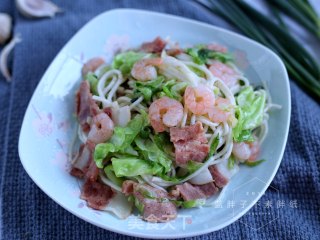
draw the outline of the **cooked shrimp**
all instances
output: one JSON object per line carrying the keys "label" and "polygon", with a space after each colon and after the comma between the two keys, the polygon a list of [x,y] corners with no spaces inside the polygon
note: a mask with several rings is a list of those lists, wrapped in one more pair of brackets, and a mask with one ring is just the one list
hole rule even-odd
{"label": "cooked shrimp", "polygon": [[140,81],[146,81],[154,79],[157,77],[157,71],[155,67],[156,66],[158,66],[162,64],[162,59],[160,58],[152,58],[148,59],[143,59],[136,62],[133,67],[131,71],[131,75],[136,79]]}
{"label": "cooked shrimp", "polygon": [[234,112],[233,109],[232,105],[231,105],[229,100],[224,98],[218,97],[215,102],[215,106],[209,109],[208,114],[209,118],[214,122],[218,123],[226,121],[229,117]]}
{"label": "cooked shrimp", "polygon": [[185,91],[184,96],[184,101],[185,105],[192,113],[200,115],[206,114],[210,108],[214,105],[215,101],[215,97],[213,92],[208,88],[204,85],[200,85],[196,87],[192,87],[188,86]]}
{"label": "cooked shrimp", "polygon": [[106,141],[112,136],[114,127],[114,123],[113,122],[107,114],[103,112],[102,112],[97,115],[93,117],[91,128],[88,134],[88,140],[97,144],[102,143]]}
{"label": "cooked shrimp", "polygon": [[248,159],[250,159],[249,158],[251,154],[251,150],[249,144],[242,142],[240,143],[234,143],[233,146],[232,152],[235,157],[242,162]]}
{"label": "cooked shrimp", "polygon": [[183,107],[181,103],[173,99],[167,97],[163,97],[159,99],[158,99],[153,102],[152,103],[149,108],[149,118],[152,126],[156,132],[161,132],[165,131],[168,127],[172,127],[176,126],[181,122],[183,115]]}
{"label": "cooked shrimp", "polygon": [[234,143],[233,146],[232,152],[236,158],[242,162],[247,160],[250,161],[255,161],[260,151],[260,147],[258,141],[254,141],[254,142],[247,143],[243,142],[239,143]]}
{"label": "cooked shrimp", "polygon": [[82,75],[83,77],[86,76],[87,73],[92,72],[93,72],[99,67],[106,62],[101,58],[97,57],[95,58],[93,58],[86,62],[82,68]]}
{"label": "cooked shrimp", "polygon": [[229,87],[230,87],[234,86],[237,82],[239,78],[239,73],[235,70],[229,66],[225,64],[218,61],[214,61],[210,66],[209,69],[213,75],[219,78]]}
{"label": "cooked shrimp", "polygon": [[253,142],[250,142],[249,144],[251,152],[251,154],[249,158],[248,157],[248,161],[253,161],[257,160],[257,158],[260,152],[260,146],[258,141],[257,140]]}

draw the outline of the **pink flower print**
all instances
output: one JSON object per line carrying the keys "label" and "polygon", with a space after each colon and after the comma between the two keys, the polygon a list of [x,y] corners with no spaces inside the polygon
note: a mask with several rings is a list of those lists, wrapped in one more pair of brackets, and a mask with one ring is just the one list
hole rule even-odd
{"label": "pink flower print", "polygon": [[80,202],[77,207],[79,208],[83,208],[85,206],[84,202]]}
{"label": "pink flower print", "polygon": [[79,197],[80,195],[80,189],[76,188],[78,189],[70,190],[70,195],[74,197]]}
{"label": "pink flower print", "polygon": [[37,114],[37,118],[33,121],[33,125],[35,129],[38,136],[42,137],[46,137],[50,136],[53,130],[53,118],[51,113],[43,113],[45,112],[40,113],[36,112]]}
{"label": "pink flower print", "polygon": [[70,126],[70,122],[68,120],[64,120],[66,121],[63,121],[57,124],[59,125],[57,126],[59,130],[63,130],[61,131],[67,132],[67,130],[68,130]]}
{"label": "pink flower print", "polygon": [[242,51],[238,50],[234,52],[234,54],[235,64],[242,70],[246,70],[248,68],[249,64],[246,53]]}
{"label": "pink flower print", "polygon": [[185,223],[188,224],[192,224],[192,219],[193,218],[189,217],[185,219]]}
{"label": "pink flower print", "polygon": [[106,52],[108,56],[112,56],[116,53],[120,51],[123,51],[128,48],[129,38],[129,36],[127,35],[112,35],[107,39],[104,47],[104,51]]}
{"label": "pink flower print", "polygon": [[67,165],[68,160],[68,156],[67,155],[64,151],[60,150],[57,152],[56,152],[55,156],[52,161],[52,164],[57,166],[63,171],[67,171],[68,169],[68,163]]}

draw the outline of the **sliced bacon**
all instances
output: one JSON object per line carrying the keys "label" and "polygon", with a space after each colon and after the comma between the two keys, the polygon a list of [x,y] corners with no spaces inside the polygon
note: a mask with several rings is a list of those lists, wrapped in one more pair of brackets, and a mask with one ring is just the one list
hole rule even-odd
{"label": "sliced bacon", "polygon": [[137,183],[133,181],[129,180],[127,180],[123,182],[122,187],[122,193],[123,193],[127,196],[132,195],[134,192],[134,188],[136,187]]}
{"label": "sliced bacon", "polygon": [[211,174],[213,179],[214,179],[214,182],[217,187],[222,188],[227,185],[227,184],[229,181],[229,179],[223,175],[215,165],[213,165],[208,168]]}
{"label": "sliced bacon", "polygon": [[104,209],[107,205],[110,199],[113,197],[114,193],[112,189],[108,186],[101,183],[97,181],[94,181],[86,180],[82,188],[81,196],[81,199],[86,200],[88,206],[94,209],[100,210]]}
{"label": "sliced bacon", "polygon": [[166,222],[176,218],[177,214],[177,210],[175,205],[171,202],[159,202],[155,200],[149,199],[144,199],[144,204],[143,219],[149,222]]}
{"label": "sliced bacon", "polygon": [[202,185],[194,185],[187,182],[184,183],[176,186],[171,190],[169,194],[175,199],[179,199],[180,197],[185,201],[200,199],[208,198],[216,194],[219,190],[216,185],[212,182]]}
{"label": "sliced bacon", "polygon": [[183,49],[177,48],[174,48],[166,50],[167,55],[171,56],[175,56],[184,52]]}
{"label": "sliced bacon", "polygon": [[73,164],[70,174],[79,178],[83,178],[85,174],[87,167],[90,162],[90,160],[92,157],[92,152],[88,147],[88,146],[84,144],[80,146],[79,154],[77,158]]}
{"label": "sliced bacon", "polygon": [[187,162],[191,160],[201,162],[206,158],[209,152],[210,148],[207,142],[202,125],[202,123],[198,122],[193,125],[180,128],[178,127],[174,127],[170,128],[170,139],[173,143],[175,148],[175,161],[178,166],[184,166]]}
{"label": "sliced bacon", "polygon": [[93,58],[87,61],[82,68],[82,76],[85,77],[89,72],[93,72],[99,67],[106,62],[101,58],[97,57],[96,57],[94,58]]}
{"label": "sliced bacon", "polygon": [[[177,210],[175,205],[171,202],[164,199],[168,199],[168,194],[160,189],[157,189],[145,184],[141,184],[128,180],[123,182],[122,187],[122,191],[126,196],[133,195],[143,206],[143,211],[142,216],[144,220],[151,222],[165,222],[176,218],[177,214]],[[152,196],[146,196],[150,194]]]}
{"label": "sliced bacon", "polygon": [[175,186],[175,189],[178,190],[180,194],[184,201],[194,200],[198,199],[202,199],[206,197],[206,195],[198,188],[187,182],[184,183],[180,185]]}
{"label": "sliced bacon", "polygon": [[164,48],[165,48],[166,44],[166,42],[162,39],[159,37],[158,37],[151,42],[146,42],[142,44],[141,49],[143,51],[149,53],[161,53]]}
{"label": "sliced bacon", "polygon": [[70,171],[70,174],[75,177],[79,178],[83,178],[84,176],[84,172],[81,170],[77,168],[72,167]]}
{"label": "sliced bacon", "polygon": [[96,115],[101,111],[96,103],[92,98],[92,94],[90,92],[90,86],[88,82],[86,81],[82,81],[80,85],[80,87],[76,95],[76,113],[80,124],[84,132],[88,132],[90,129],[90,123],[89,121],[91,117]]}
{"label": "sliced bacon", "polygon": [[96,165],[95,160],[94,162],[93,157],[91,157],[87,167],[85,171],[85,175],[86,179],[90,180],[91,181],[96,181],[98,179],[99,171],[98,167]]}
{"label": "sliced bacon", "polygon": [[212,182],[202,185],[198,185],[196,186],[199,190],[203,192],[203,193],[207,198],[212,196],[216,194],[219,190],[216,185]]}
{"label": "sliced bacon", "polygon": [[187,162],[191,160],[199,162],[201,162],[206,158],[208,154],[210,149],[208,144],[204,144],[199,141],[193,140],[185,142],[180,141],[175,143],[174,142],[175,150],[175,158],[176,164],[180,166],[184,166]]}
{"label": "sliced bacon", "polygon": [[84,144],[80,147],[79,154],[79,155],[74,163],[70,172],[70,174],[76,177],[89,179],[91,181],[96,181],[98,177],[99,173],[99,170],[96,165],[93,159],[93,151],[94,147],[90,146],[90,144],[86,143],[88,144]]}
{"label": "sliced bacon", "polygon": [[170,138],[171,142],[185,141],[196,140],[201,142],[202,143],[207,143],[207,138],[205,137],[203,127],[201,122],[198,122],[193,125],[184,127],[174,127],[170,128]]}

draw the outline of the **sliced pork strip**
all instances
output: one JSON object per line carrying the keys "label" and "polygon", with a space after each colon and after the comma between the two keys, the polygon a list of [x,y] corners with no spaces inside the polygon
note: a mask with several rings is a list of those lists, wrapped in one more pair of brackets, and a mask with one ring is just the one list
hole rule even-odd
{"label": "sliced pork strip", "polygon": [[83,144],[80,148],[78,157],[77,158],[72,166],[72,168],[70,172],[70,174],[79,178],[83,178],[85,174],[86,170],[87,167],[92,157],[92,152],[88,147],[87,145]]}
{"label": "sliced pork strip", "polygon": [[143,206],[142,217],[145,220],[151,222],[164,222],[169,221],[177,217],[177,210],[175,205],[168,200],[168,194],[160,189],[157,189],[145,184],[141,184],[128,180],[123,182],[122,187],[122,191],[126,196],[133,195],[139,202]]}
{"label": "sliced pork strip", "polygon": [[219,190],[216,185],[212,182],[206,184],[200,185],[194,185],[187,182],[184,183],[176,186],[171,190],[169,194],[175,199],[179,199],[180,197],[185,201],[208,198],[216,194]]}
{"label": "sliced pork strip", "polygon": [[227,177],[223,174],[221,172],[216,165],[214,165],[209,167],[209,170],[214,180],[215,185],[220,188],[222,188],[227,185],[228,181],[229,183],[229,178]]}
{"label": "sliced pork strip", "polygon": [[202,143],[206,143],[208,142],[206,137],[205,136],[204,130],[201,122],[198,122],[193,125],[184,127],[174,127],[170,128],[170,138],[171,142],[186,141],[194,140],[198,141]]}
{"label": "sliced pork strip", "polygon": [[166,50],[167,55],[171,56],[175,56],[180,54],[184,52],[183,49],[177,48],[174,48]]}
{"label": "sliced pork strip", "polygon": [[127,196],[132,195],[134,192],[134,188],[136,187],[137,183],[133,181],[129,180],[127,180],[123,182],[122,187],[122,193],[126,194],[124,195]]}
{"label": "sliced pork strip", "polygon": [[162,39],[159,37],[158,37],[151,42],[146,42],[141,45],[141,50],[148,53],[161,53],[164,48],[165,48],[166,44],[166,42]]}
{"label": "sliced pork strip", "polygon": [[87,166],[85,171],[85,175],[86,179],[90,180],[91,181],[97,181],[99,174],[99,170],[97,166],[96,165],[95,160],[94,162],[93,157],[91,157],[89,162]]}
{"label": "sliced pork strip", "polygon": [[208,198],[216,194],[219,190],[216,185],[212,182],[209,183],[201,185],[195,185],[197,186],[193,185],[196,187]]}
{"label": "sliced pork strip", "polygon": [[106,62],[101,58],[99,57],[94,57],[96,58],[93,58],[87,61],[82,68],[81,72],[83,77],[84,77],[90,72],[94,72],[99,67]]}
{"label": "sliced pork strip", "polygon": [[90,129],[90,120],[93,116],[97,115],[100,111],[98,106],[94,100],[92,99],[92,95],[90,92],[90,86],[88,82],[89,81],[82,81],[80,85],[79,89],[76,95],[76,114],[78,118],[79,124],[81,125],[82,129],[84,132],[88,132]]}
{"label": "sliced pork strip", "polygon": [[177,166],[183,166],[190,160],[194,161],[201,162],[206,158],[209,152],[210,148],[207,142],[208,142],[206,137],[201,123],[197,122],[196,124],[189,126],[178,128],[180,127],[174,127],[170,128],[170,139],[173,143],[175,148],[175,158]]}
{"label": "sliced pork strip", "polygon": [[184,183],[180,185],[175,186],[175,189],[179,191],[180,194],[184,201],[186,201],[200,199],[206,198],[206,196],[199,188],[194,186],[191,184],[187,182]]}
{"label": "sliced pork strip", "polygon": [[102,210],[106,207],[111,198],[113,197],[114,193],[112,189],[108,186],[101,183],[97,181],[93,181],[87,180],[86,181],[82,187],[81,198],[82,199],[87,201],[87,205],[93,209]]}
{"label": "sliced pork strip", "polygon": [[199,162],[203,162],[203,161],[207,156],[209,152],[210,149],[208,144],[204,144],[198,141],[194,141],[182,142],[178,142],[174,143],[175,149],[175,158],[176,164],[180,166],[184,166],[187,162],[191,160]]}
{"label": "sliced pork strip", "polygon": [[155,200],[148,199],[144,199],[144,204],[143,219],[150,222],[166,222],[176,218],[177,214],[177,210],[175,205],[172,203],[168,201],[169,202],[159,202]]}

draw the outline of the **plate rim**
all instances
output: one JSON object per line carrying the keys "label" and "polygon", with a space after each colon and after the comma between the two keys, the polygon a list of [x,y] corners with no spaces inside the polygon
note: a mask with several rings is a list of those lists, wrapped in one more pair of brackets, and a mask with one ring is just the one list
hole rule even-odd
{"label": "plate rim", "polygon": [[[284,64],[278,55],[273,52],[272,50],[257,42],[238,33],[204,22],[170,14],[146,10],[126,8],[115,8],[117,9],[108,10],[97,15],[84,24],[64,45],[51,62],[42,76],[33,92],[32,96],[30,99],[24,115],[19,135],[18,150],[20,161],[24,169],[35,184],[49,197],[60,206],[77,217],[98,227],[117,233],[129,236],[145,238],[160,239],[166,238],[167,239],[191,237],[207,234],[221,229],[235,222],[250,210],[260,199],[272,182],[277,172],[282,161],[288,138],[291,114],[291,92],[288,75],[287,71]],[[169,19],[174,21],[175,20],[181,21],[185,24],[194,24],[203,27],[208,27],[213,30],[217,30],[224,33],[241,38],[252,44],[261,47],[275,58],[285,77],[285,85],[288,92],[286,101],[288,104],[288,113],[285,126],[286,126],[284,140],[280,152],[279,159],[276,163],[276,165],[268,180],[265,184],[261,192],[257,196],[256,200],[252,201],[245,209],[225,222],[205,229],[201,229],[190,232],[181,232],[176,235],[165,235],[152,236],[149,234],[130,232],[130,230],[110,227],[104,224],[101,224],[85,217],[76,211],[67,207],[63,202],[59,202],[53,195],[47,192],[45,187],[43,187],[36,181],[36,177],[29,172],[29,167],[24,160],[22,149],[22,143],[21,139],[23,134],[26,123],[26,114],[31,105],[31,104],[35,97],[35,94],[39,89],[44,77],[47,73],[60,54],[64,52],[64,51],[70,43],[86,26],[100,18],[111,13],[116,13],[119,12],[128,12],[139,15],[144,14],[148,14]]]}

